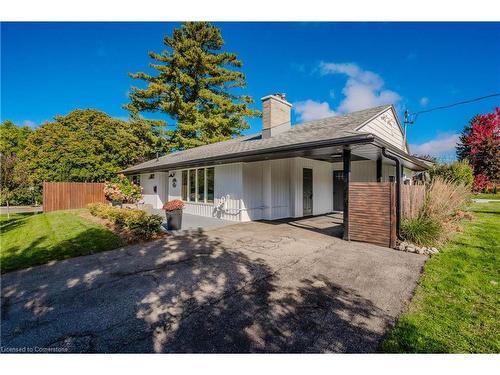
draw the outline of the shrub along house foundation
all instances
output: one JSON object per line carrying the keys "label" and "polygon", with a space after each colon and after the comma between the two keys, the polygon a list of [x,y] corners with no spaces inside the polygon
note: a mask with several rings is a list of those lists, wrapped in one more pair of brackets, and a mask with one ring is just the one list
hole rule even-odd
{"label": "shrub along house foundation", "polygon": [[295,125],[291,124],[291,106],[281,94],[263,97],[263,132],[174,153],[128,168],[122,172],[141,183],[145,202],[159,209],[166,200],[180,199],[185,202],[185,213],[241,222],[256,220],[271,220],[319,215],[335,212],[344,212],[344,239],[366,240],[388,246],[392,245],[396,235],[398,182],[410,179],[415,172],[427,169],[428,165],[421,159],[409,155],[401,126],[393,106],[387,105]]}

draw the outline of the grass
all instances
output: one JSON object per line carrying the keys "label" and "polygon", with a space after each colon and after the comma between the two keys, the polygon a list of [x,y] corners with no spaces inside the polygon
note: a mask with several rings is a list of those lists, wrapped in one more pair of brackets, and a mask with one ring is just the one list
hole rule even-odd
{"label": "grass", "polygon": [[426,264],[424,272],[407,312],[402,315],[394,328],[390,331],[382,345],[382,350],[386,352],[425,353],[500,353],[500,292],[500,264],[499,260],[500,250],[500,202],[474,204],[470,209],[474,214],[475,220],[464,223],[464,231],[456,236],[442,249],[441,253],[431,258]]}
{"label": "grass", "polygon": [[475,199],[496,199],[500,200],[500,192],[496,193],[484,193],[474,194],[472,197]]}
{"label": "grass", "polygon": [[122,245],[122,240],[115,234],[103,226],[89,221],[79,216],[80,210],[62,211],[38,214],[11,214],[9,219],[6,215],[0,215],[0,268],[2,273],[42,264],[55,260],[60,260],[83,255],[87,255],[115,248]]}
{"label": "grass", "polygon": [[414,244],[421,246],[425,245],[427,246],[436,244],[440,239],[443,229],[441,224],[437,220],[430,218],[417,217],[413,218],[406,218],[401,221],[401,229],[406,240]]}

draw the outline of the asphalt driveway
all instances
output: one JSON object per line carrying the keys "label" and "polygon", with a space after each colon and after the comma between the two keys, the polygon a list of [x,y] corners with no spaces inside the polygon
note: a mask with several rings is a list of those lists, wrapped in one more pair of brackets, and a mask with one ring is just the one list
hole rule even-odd
{"label": "asphalt driveway", "polygon": [[20,350],[43,352],[375,352],[383,336],[410,299],[426,258],[420,255],[400,252],[372,245],[343,241],[334,235],[339,233],[334,217],[325,217],[295,222],[237,224],[206,231],[195,231],[161,240],[2,275],[1,346],[4,352]]}

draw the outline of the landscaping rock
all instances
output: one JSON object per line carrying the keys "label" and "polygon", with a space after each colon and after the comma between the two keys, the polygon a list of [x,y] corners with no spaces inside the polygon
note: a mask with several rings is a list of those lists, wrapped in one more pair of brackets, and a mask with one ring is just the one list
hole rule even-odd
{"label": "landscaping rock", "polygon": [[408,242],[404,241],[403,240],[396,248],[396,250],[409,252],[424,255],[431,255],[439,252],[436,248],[432,247],[433,248],[424,246],[420,247]]}

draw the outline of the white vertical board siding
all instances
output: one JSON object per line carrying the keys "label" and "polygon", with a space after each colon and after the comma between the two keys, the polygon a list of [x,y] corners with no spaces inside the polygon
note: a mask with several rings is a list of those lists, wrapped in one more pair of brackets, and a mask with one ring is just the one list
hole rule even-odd
{"label": "white vertical board siding", "polygon": [[263,175],[264,165],[266,162],[243,163],[243,193],[241,205],[242,210],[241,215],[241,220],[243,221],[260,220],[264,218],[264,210],[265,208],[263,190]]}
{"label": "white vertical board siding", "polygon": [[[376,161],[369,160],[365,161],[351,161],[351,182],[376,182]],[[389,176],[395,176],[395,166],[389,164],[383,163],[382,166],[382,176],[384,181],[389,181]],[[333,163],[333,170],[343,170],[343,163]]]}
{"label": "white vertical board siding", "polygon": [[279,159],[267,161],[246,163],[243,164],[243,194],[241,202],[242,206],[242,221],[257,220],[263,219],[272,220],[290,217],[292,214],[290,210],[291,203],[290,184],[290,173],[291,159]]}
{"label": "white vertical board siding", "polygon": [[184,202],[185,204],[183,212],[194,215],[209,217],[214,217],[215,215],[214,208],[214,204],[212,203]]}
{"label": "white vertical board siding", "polygon": [[217,216],[224,220],[239,221],[241,220],[241,200],[243,193],[243,172],[242,163],[233,163],[235,164],[230,164],[215,166],[215,188],[215,205],[222,208]]}
{"label": "white vertical board siding", "polygon": [[395,165],[387,164],[383,164],[382,167],[382,173],[383,181],[384,181],[388,182],[390,176],[396,176],[396,169]]}
{"label": "white vertical board siding", "polygon": [[[181,199],[182,175],[182,171],[180,170],[177,170],[173,171],[169,171],[169,174],[173,174],[175,176],[171,177],[168,177],[168,200]],[[176,182],[176,186],[174,188],[173,184],[175,178]]]}
{"label": "white vertical board siding", "polygon": [[351,182],[376,182],[376,161],[368,160],[366,161],[357,161],[351,162]]}
{"label": "white vertical board siding", "polygon": [[390,108],[357,130],[361,132],[368,132],[373,134],[388,142],[402,150],[407,151],[402,131],[398,124],[397,120],[392,110]]}
{"label": "white vertical board siding", "polygon": [[[241,209],[240,201],[242,194],[243,187],[242,174],[242,163],[236,163],[217,166],[214,169],[215,176],[214,177],[214,203],[194,202],[185,202],[184,212],[190,214],[209,217],[215,217],[226,220],[235,221],[240,221],[241,213]],[[182,199],[182,170],[176,170],[169,173],[175,173],[175,177],[169,178],[169,184],[168,188],[169,196],[168,200],[178,199]],[[177,180],[176,188],[172,186],[173,178]],[[216,210],[218,206],[222,210]]]}
{"label": "white vertical board siding", "polygon": [[[166,191],[166,182],[167,176],[165,172],[157,172],[153,173],[147,173],[141,174],[140,179],[140,183],[142,188],[143,200],[145,204],[149,204],[153,206],[153,208],[162,208],[163,204],[167,200]],[[155,174],[153,179],[149,178],[151,174]],[[157,193],[154,192],[154,185],[157,189]]]}
{"label": "white vertical board siding", "polygon": [[333,164],[331,163],[303,158],[295,158],[292,167],[294,170],[291,174],[293,177],[292,189],[294,193],[292,194],[294,201],[294,208],[293,217],[299,217],[303,216],[303,168],[309,168],[313,170],[313,215],[318,215],[332,212],[333,206]]}
{"label": "white vertical board siding", "polygon": [[271,165],[271,200],[272,204],[271,209],[271,219],[277,219],[291,217],[290,206],[290,159],[279,159],[270,161]]}

